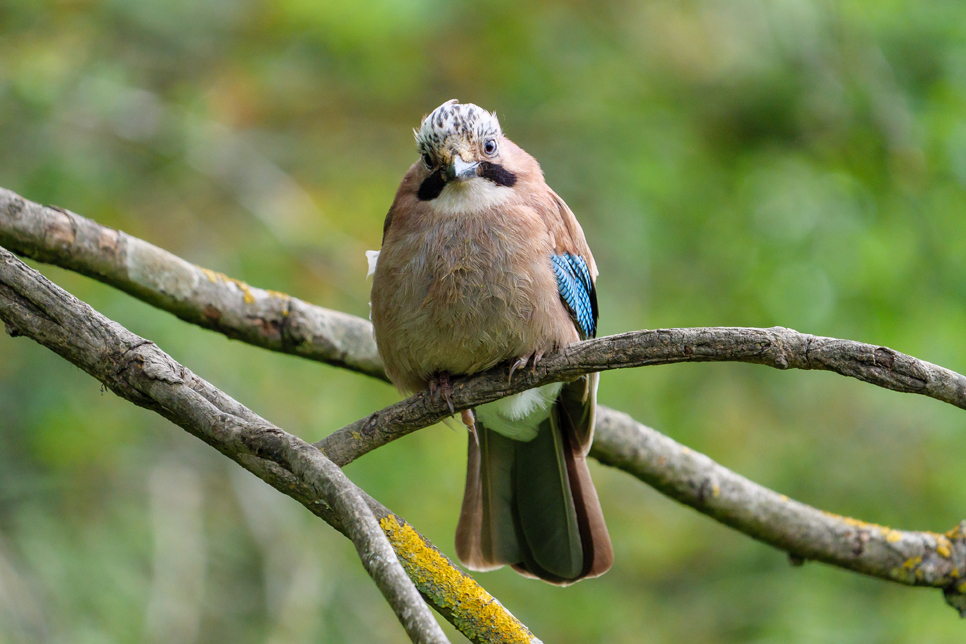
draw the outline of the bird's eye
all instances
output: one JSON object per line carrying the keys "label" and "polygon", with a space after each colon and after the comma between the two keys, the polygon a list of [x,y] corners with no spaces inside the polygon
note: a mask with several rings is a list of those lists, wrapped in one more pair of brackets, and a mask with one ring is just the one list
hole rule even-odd
{"label": "bird's eye", "polygon": [[427,169],[433,169],[433,158],[427,153],[423,153],[422,159]]}
{"label": "bird's eye", "polygon": [[486,155],[491,156],[496,152],[497,147],[496,140],[490,139],[485,142],[483,150]]}

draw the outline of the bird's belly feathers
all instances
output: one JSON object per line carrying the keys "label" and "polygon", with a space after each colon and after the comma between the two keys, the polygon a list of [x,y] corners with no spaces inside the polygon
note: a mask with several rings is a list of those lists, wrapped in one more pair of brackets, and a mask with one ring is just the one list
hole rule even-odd
{"label": "bird's belly feathers", "polygon": [[401,389],[420,390],[435,373],[469,374],[481,371],[507,360],[549,350],[576,339],[576,333],[560,301],[549,259],[551,250],[548,239],[542,247],[522,243],[527,231],[519,229],[528,222],[487,221],[477,217],[451,218],[386,244],[380,254],[373,285],[372,316],[378,346],[390,377]]}

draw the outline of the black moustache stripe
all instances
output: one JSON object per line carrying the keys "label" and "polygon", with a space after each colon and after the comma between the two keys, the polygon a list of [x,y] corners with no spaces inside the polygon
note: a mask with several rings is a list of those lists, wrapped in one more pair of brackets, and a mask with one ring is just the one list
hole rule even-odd
{"label": "black moustache stripe", "polygon": [[480,165],[479,170],[480,176],[500,186],[513,187],[517,181],[517,177],[513,172],[509,171],[501,165],[483,161]]}
{"label": "black moustache stripe", "polygon": [[[479,166],[479,176],[492,182],[497,185],[507,187],[513,187],[517,180],[516,175],[501,165],[488,162],[481,162]],[[422,201],[431,201],[439,196],[446,184],[442,169],[437,169],[424,180],[418,189],[417,198]]]}
{"label": "black moustache stripe", "polygon": [[417,195],[418,199],[422,201],[430,201],[438,197],[441,193],[446,183],[441,169],[438,169],[424,180],[420,186]]}

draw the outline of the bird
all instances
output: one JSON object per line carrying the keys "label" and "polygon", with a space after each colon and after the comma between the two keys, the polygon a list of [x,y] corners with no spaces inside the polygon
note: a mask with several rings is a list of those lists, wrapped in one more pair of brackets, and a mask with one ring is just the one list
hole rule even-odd
{"label": "bird", "polygon": [[[404,176],[385,219],[381,251],[370,251],[371,317],[377,348],[390,381],[405,395],[427,389],[448,396],[450,377],[474,374],[507,362],[511,374],[578,340],[596,337],[598,315],[596,288],[597,267],[579,223],[565,202],[548,186],[538,162],[504,135],[496,114],[453,98],[434,109],[414,131],[419,157]],[[476,407],[462,416],[469,429],[466,483],[456,535],[456,554],[469,570],[486,571],[509,565],[524,575],[562,586],[605,573],[613,562],[613,549],[586,460],[593,438],[599,373],[566,383],[553,383]]]}

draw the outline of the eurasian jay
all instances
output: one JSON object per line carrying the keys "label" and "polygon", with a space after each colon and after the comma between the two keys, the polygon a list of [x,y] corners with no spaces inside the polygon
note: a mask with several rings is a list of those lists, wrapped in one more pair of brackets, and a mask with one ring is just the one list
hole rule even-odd
{"label": "eurasian jay", "polygon": [[[442,386],[446,396],[449,376],[477,373],[504,362],[511,362],[510,373],[551,351],[596,334],[598,312],[595,287],[597,268],[578,221],[563,200],[549,188],[536,160],[503,135],[497,116],[474,105],[450,100],[433,111],[415,132],[420,157],[403,179],[384,223],[382,247],[375,261],[371,298],[371,316],[378,348],[390,380],[404,393]],[[469,569],[488,570],[509,564],[521,573],[561,585],[606,573],[614,559],[611,543],[585,459],[593,438],[598,374],[567,383],[553,383],[475,408],[475,431],[470,431],[465,492],[456,537],[456,554]],[[473,414],[463,417],[472,428]]]}

